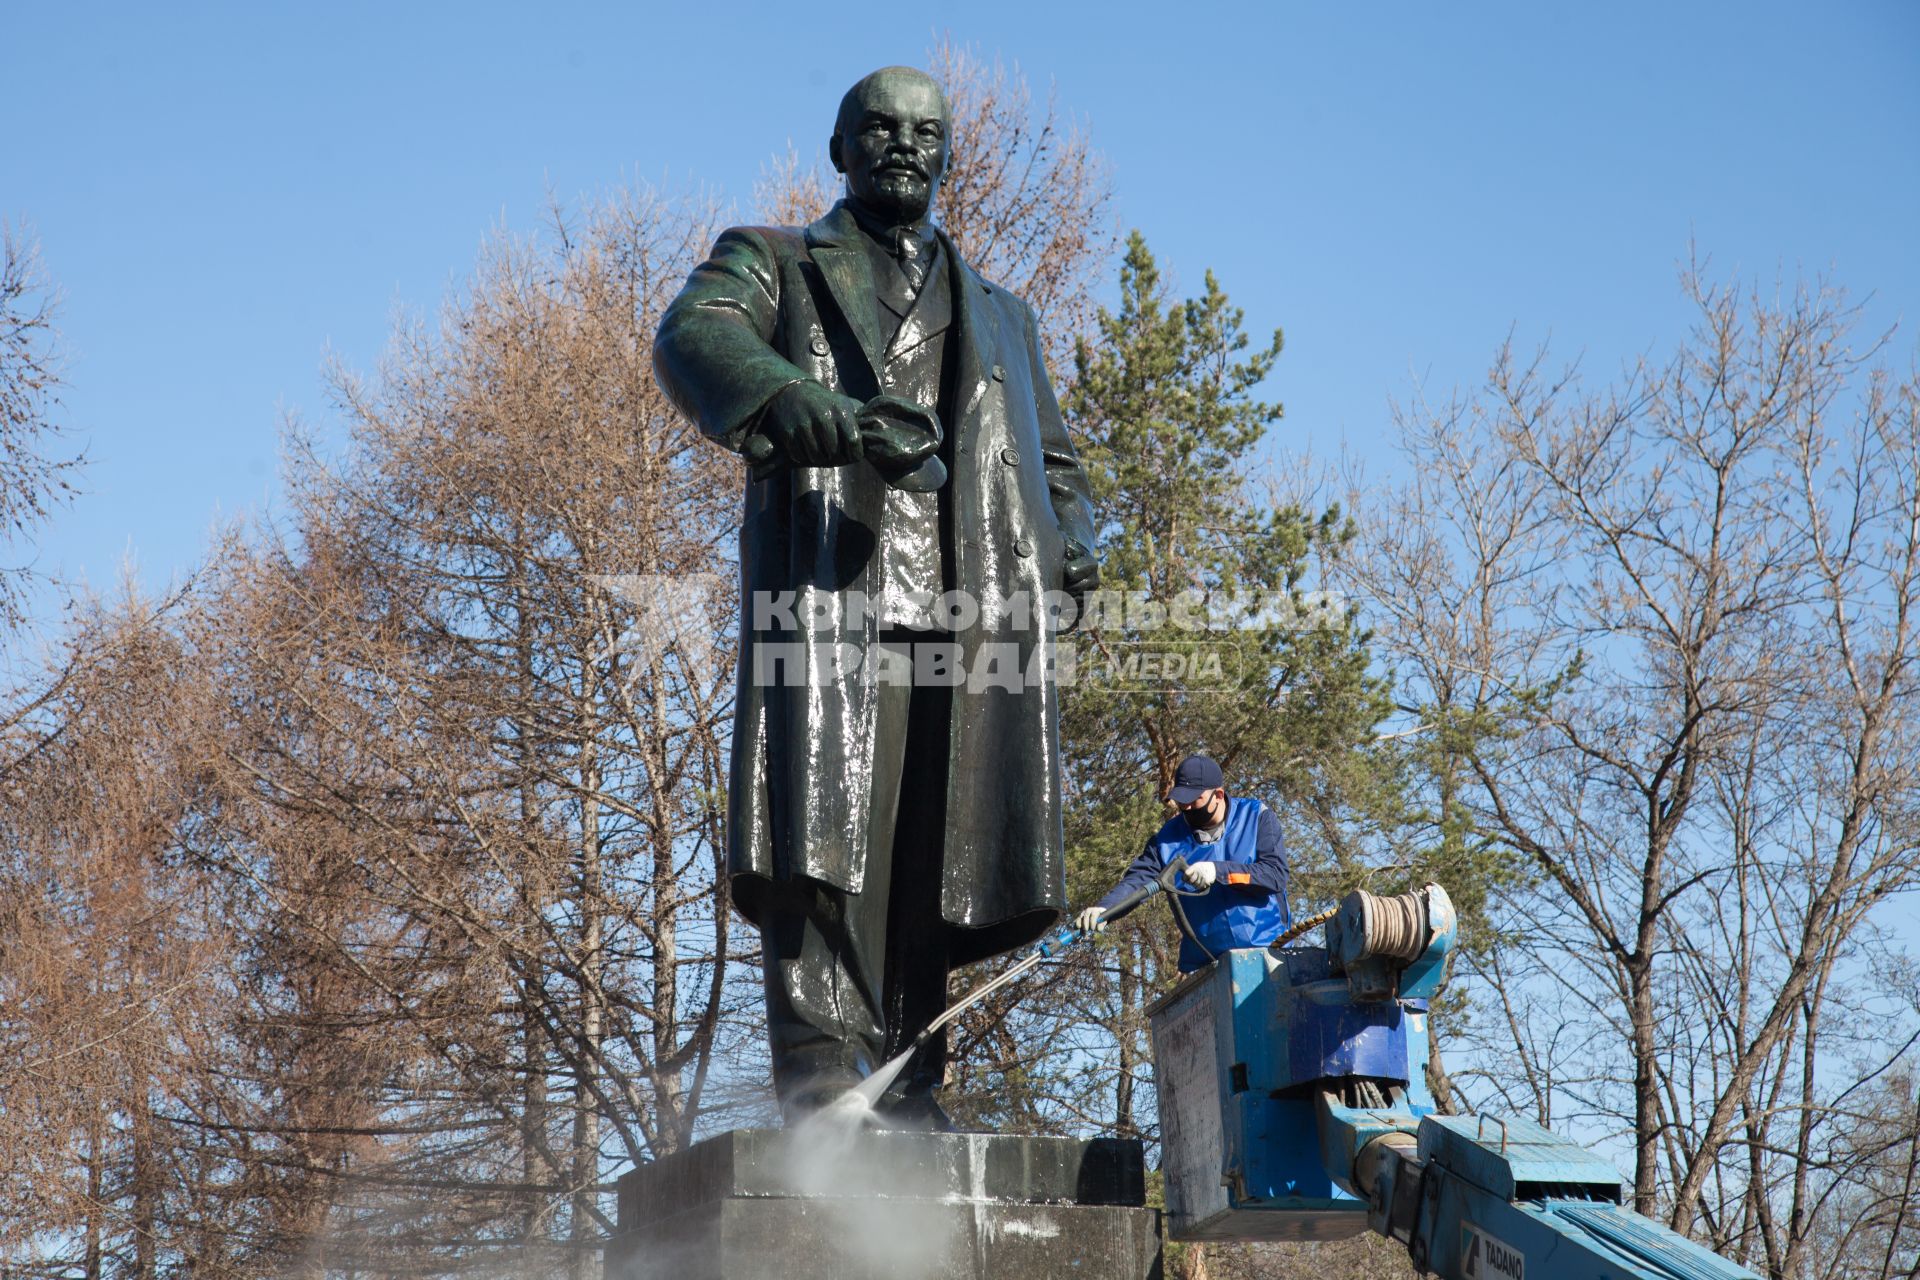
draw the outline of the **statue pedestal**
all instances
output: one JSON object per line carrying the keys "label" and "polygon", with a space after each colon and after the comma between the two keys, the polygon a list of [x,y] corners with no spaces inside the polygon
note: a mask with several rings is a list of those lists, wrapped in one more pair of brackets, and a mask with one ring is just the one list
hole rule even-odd
{"label": "statue pedestal", "polygon": [[1014,1280],[1075,1276],[1093,1280],[1158,1280],[1161,1274],[1158,1211],[1146,1209],[1142,1145],[1131,1140],[876,1132],[837,1136],[767,1130],[735,1130],[625,1174],[618,1182],[618,1229],[607,1251],[606,1280]]}

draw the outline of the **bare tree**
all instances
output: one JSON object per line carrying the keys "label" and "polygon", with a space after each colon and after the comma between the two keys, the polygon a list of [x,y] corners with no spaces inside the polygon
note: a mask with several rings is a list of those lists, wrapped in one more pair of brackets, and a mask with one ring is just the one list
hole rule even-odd
{"label": "bare tree", "polygon": [[[1852,338],[1853,310],[1824,286],[1767,299],[1712,284],[1695,268],[1684,279],[1698,324],[1672,360],[1638,365],[1599,392],[1503,348],[1481,394],[1401,416],[1413,480],[1366,521],[1373,547],[1355,574],[1401,667],[1404,710],[1433,733],[1431,787],[1489,842],[1518,859],[1502,900],[1512,926],[1502,968],[1482,967],[1480,1030],[1506,1047],[1489,1061],[1527,1089],[1536,1111],[1601,1134],[1618,1123],[1631,1135],[1635,1204],[1783,1276],[1801,1276],[1830,1097],[1837,976],[1867,972],[1880,907],[1920,884],[1920,746],[1909,710],[1919,693],[1912,617],[1920,592],[1920,447],[1914,382],[1877,370]],[[1885,1030],[1871,1000],[1853,1000],[1846,1023]]]}
{"label": "bare tree", "polygon": [[[35,242],[22,230],[0,222],[0,539],[11,554],[19,554],[21,541],[41,525],[58,503],[71,494],[79,456],[59,453],[55,447],[62,430],[56,418],[62,384],[60,351],[55,321],[60,295],[45,271]],[[25,564],[0,566],[0,622],[12,627],[23,621],[24,593],[30,572]]]}
{"label": "bare tree", "polygon": [[182,870],[180,832],[202,793],[205,695],[177,626],[186,622],[132,599],[113,608],[82,604],[52,691],[39,713],[56,728],[6,772],[0,813],[0,1095],[0,1255],[24,1274],[155,1276],[194,1222],[220,1213],[220,1196],[190,1158],[197,1142],[170,1123],[167,1100],[191,1094],[198,1065],[217,1052],[234,942],[207,879]]}
{"label": "bare tree", "polygon": [[161,1273],[189,1258],[203,1275],[483,1272],[597,1274],[613,1167],[680,1148],[706,1127],[766,1106],[765,1070],[739,962],[752,957],[727,908],[719,830],[730,694],[735,476],[653,387],[647,341],[713,224],[710,209],[636,194],[555,223],[545,243],[496,242],[437,330],[406,328],[377,379],[335,378],[351,440],[337,461],[293,435],[292,516],[284,528],[237,533],[213,555],[187,607],[97,609],[38,698],[36,747],[7,769],[0,931],[7,1004],[0,1018],[1,1125],[34,1126],[6,1151],[39,1156],[0,1173],[9,1263],[39,1274]]}
{"label": "bare tree", "polygon": [[55,448],[65,430],[58,420],[62,355],[55,324],[60,294],[41,263],[36,245],[22,230],[0,222],[0,553],[24,557],[20,563],[0,564],[0,781],[46,746],[55,720],[50,711],[69,679],[91,655],[88,645],[54,643],[36,647],[22,629],[29,616],[29,596],[36,579],[27,542],[73,489],[74,473],[83,460]]}
{"label": "bare tree", "polygon": [[1814,1227],[1802,1245],[1805,1273],[1842,1280],[1910,1280],[1920,1269],[1920,1093],[1913,1073],[1908,1071],[1873,1081],[1857,1092],[1841,1121],[1841,1132],[1813,1173],[1823,1198],[1834,1197],[1814,1214]]}
{"label": "bare tree", "polygon": [[731,698],[730,591],[733,478],[653,387],[647,343],[659,313],[712,226],[710,213],[639,195],[608,200],[575,225],[557,216],[547,252],[501,240],[436,332],[405,330],[374,384],[340,372],[334,382],[354,443],[342,464],[327,464],[296,435],[293,537],[257,555],[232,596],[239,626],[225,656],[244,695],[229,781],[250,853],[230,862],[326,975],[298,1019],[333,1023],[344,999],[411,1044],[369,1095],[386,1142],[338,1168],[332,1250],[360,1260],[406,1245],[447,1260],[487,1244],[549,1244],[575,1276],[588,1272],[607,1227],[608,1144],[630,1161],[681,1147],[752,1072],[741,1061],[718,1083],[713,1069],[746,1045],[726,964],[741,950],[726,906],[719,834],[723,733]]}

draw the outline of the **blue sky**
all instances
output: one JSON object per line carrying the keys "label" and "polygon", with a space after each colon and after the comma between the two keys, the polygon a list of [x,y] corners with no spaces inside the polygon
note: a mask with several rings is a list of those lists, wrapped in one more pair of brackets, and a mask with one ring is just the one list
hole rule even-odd
{"label": "blue sky", "polygon": [[1592,374],[1671,341],[1685,320],[1674,279],[1689,244],[1760,280],[1831,269],[1911,358],[1920,291],[1920,4],[1220,4],[1047,6],[991,0],[963,7],[742,5],[35,5],[5,19],[11,135],[0,151],[0,217],[29,220],[65,293],[69,420],[92,455],[84,493],[40,541],[39,567],[107,585],[130,552],[150,586],[191,566],[216,518],[272,508],[281,410],[325,420],[319,369],[329,349],[363,370],[377,359],[397,307],[430,309],[467,270],[489,228],[534,229],[549,190],[567,199],[636,177],[674,190],[699,183],[745,202],[760,166],[789,142],[814,152],[846,84],[879,64],[918,61],[941,29],[1011,62],[1079,118],[1111,162],[1122,223],[1141,228],[1177,281],[1193,289],[1211,265],[1257,331],[1284,325],[1289,346],[1269,388],[1289,409],[1277,448],[1351,449],[1381,472],[1388,397],[1476,380],[1507,331],[1584,356]]}

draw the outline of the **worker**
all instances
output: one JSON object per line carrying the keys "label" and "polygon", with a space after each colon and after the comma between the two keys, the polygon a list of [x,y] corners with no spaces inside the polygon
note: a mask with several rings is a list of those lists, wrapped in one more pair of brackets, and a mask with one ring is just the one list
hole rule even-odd
{"label": "worker", "polygon": [[1195,754],[1179,763],[1168,799],[1179,810],[1151,838],[1116,886],[1096,905],[1080,911],[1074,922],[1083,933],[1103,929],[1102,917],[1128,894],[1153,882],[1176,857],[1188,863],[1178,888],[1203,895],[1180,902],[1192,931],[1183,935],[1178,962],[1182,974],[1203,968],[1225,949],[1269,946],[1291,922],[1287,898],[1288,865],[1279,820],[1257,798],[1228,796],[1220,766],[1210,757]]}

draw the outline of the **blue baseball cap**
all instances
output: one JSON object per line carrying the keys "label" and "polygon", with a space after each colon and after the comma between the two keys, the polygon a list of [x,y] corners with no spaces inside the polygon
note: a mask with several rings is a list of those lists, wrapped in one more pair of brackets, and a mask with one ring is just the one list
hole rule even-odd
{"label": "blue baseball cap", "polygon": [[1220,766],[1211,758],[1199,754],[1187,756],[1178,766],[1169,798],[1177,805],[1188,805],[1204,793],[1223,786],[1224,780]]}

